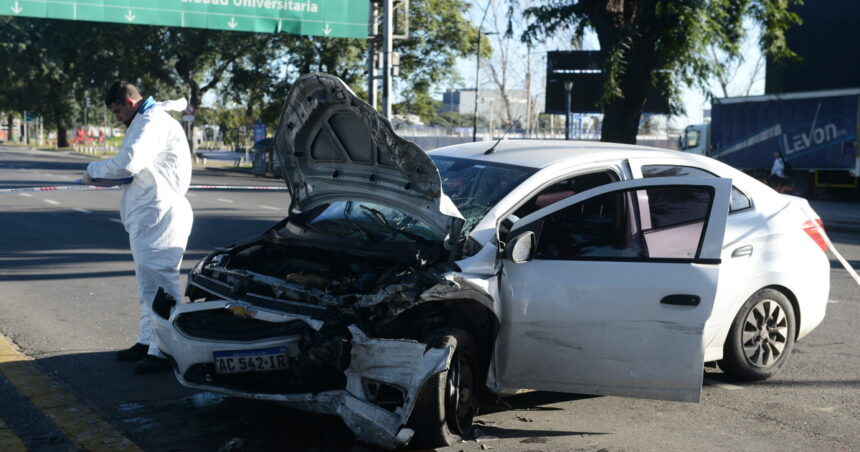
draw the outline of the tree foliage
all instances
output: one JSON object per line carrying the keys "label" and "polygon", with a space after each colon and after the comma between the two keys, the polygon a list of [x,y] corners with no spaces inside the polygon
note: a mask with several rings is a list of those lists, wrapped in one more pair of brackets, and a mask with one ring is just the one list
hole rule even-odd
{"label": "tree foliage", "polygon": [[636,133],[648,91],[654,86],[660,73],[669,76],[669,93],[673,98],[673,112],[679,112],[678,93],[683,84],[703,86],[719,71],[709,57],[708,46],[715,46],[731,58],[740,58],[740,46],[746,32],[744,25],[746,19],[762,27],[759,45],[765,55],[778,59],[796,57],[786,45],[785,32],[790,26],[800,23],[799,17],[789,9],[803,0],[543,0],[540,4],[527,10],[527,17],[532,21],[523,38],[527,42],[544,39],[564,30],[572,30],[579,38],[589,29],[595,32],[605,57],[603,71],[605,78],[602,102],[603,111],[602,140],[635,144]]}
{"label": "tree foliage", "polygon": [[[259,118],[272,127],[276,124],[290,83],[301,74],[313,71],[329,72],[343,78],[360,96],[366,92],[367,75],[366,60],[367,44],[366,40],[232,32],[227,31],[23,18],[0,16],[0,59],[6,67],[0,73],[0,99],[5,109],[31,111],[40,115],[64,137],[65,129],[74,125],[86,97],[90,97],[92,106],[100,106],[104,90],[114,79],[123,78],[139,84],[144,94],[160,98],[187,97],[192,107],[199,108],[206,93],[217,92],[216,102],[234,111],[241,110],[253,121]],[[430,92],[433,85],[456,79],[456,59],[473,52],[476,29],[462,16],[468,5],[462,0],[412,0],[410,14],[412,33],[407,39],[395,41],[395,50],[401,52],[400,75],[396,83],[410,110],[425,116],[436,114]]]}

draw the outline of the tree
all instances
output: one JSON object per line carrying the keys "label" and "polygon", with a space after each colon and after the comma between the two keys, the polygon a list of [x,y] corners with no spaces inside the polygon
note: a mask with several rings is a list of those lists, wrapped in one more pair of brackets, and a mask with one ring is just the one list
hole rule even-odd
{"label": "tree", "polygon": [[744,19],[762,26],[759,44],[764,54],[778,60],[796,56],[786,45],[785,32],[790,26],[800,23],[799,16],[789,10],[791,6],[800,4],[801,0],[544,0],[541,5],[527,9],[527,16],[534,20],[522,38],[529,42],[545,38],[564,30],[573,30],[577,36],[582,36],[588,28],[595,32],[605,57],[603,72],[605,77],[602,107],[604,115],[601,140],[634,144],[647,94],[661,73],[669,75],[668,90],[673,99],[672,110],[676,113],[682,111],[676,95],[684,83],[704,87],[718,69],[711,61],[707,51],[708,45],[715,45],[728,56],[740,55],[740,44],[745,36]]}
{"label": "tree", "polygon": [[115,43],[117,28],[108,26],[96,33],[92,32],[93,24],[84,22],[54,21],[41,19],[0,17],[0,61],[4,62],[5,70],[0,73],[0,97],[8,107],[18,111],[25,110],[43,117],[46,123],[57,130],[58,146],[67,147],[67,130],[78,116],[86,98],[100,98],[93,88],[104,84],[109,76],[105,74],[106,54],[88,49],[98,49],[102,41]]}

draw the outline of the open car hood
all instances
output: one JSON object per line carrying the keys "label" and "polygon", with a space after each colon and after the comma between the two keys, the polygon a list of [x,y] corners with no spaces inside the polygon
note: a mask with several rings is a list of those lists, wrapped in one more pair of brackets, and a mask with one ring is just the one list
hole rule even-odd
{"label": "open car hood", "polygon": [[362,200],[386,205],[421,220],[446,238],[458,233],[462,223],[462,216],[450,199],[442,193],[440,174],[429,156],[418,146],[396,135],[389,121],[368,104],[357,97],[345,83],[335,76],[323,73],[311,73],[298,78],[289,91],[276,133],[274,148],[284,167],[284,175],[292,197],[290,212],[310,210],[318,206],[341,200]]}

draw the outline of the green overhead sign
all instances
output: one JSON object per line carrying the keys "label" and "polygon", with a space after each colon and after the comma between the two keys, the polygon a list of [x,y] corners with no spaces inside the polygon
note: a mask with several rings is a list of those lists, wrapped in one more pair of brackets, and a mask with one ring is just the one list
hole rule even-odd
{"label": "green overhead sign", "polygon": [[369,0],[79,0],[0,0],[0,15],[103,22],[212,29],[251,32],[273,33],[282,32],[291,34],[354,38],[368,38]]}

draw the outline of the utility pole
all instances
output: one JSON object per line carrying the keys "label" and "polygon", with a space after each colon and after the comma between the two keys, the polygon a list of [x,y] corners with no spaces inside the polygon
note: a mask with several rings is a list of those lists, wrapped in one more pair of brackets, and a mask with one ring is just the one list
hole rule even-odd
{"label": "utility pole", "polygon": [[[378,95],[377,79],[382,79],[382,114],[390,119],[392,113],[393,91],[393,77],[398,74],[399,62],[399,54],[393,51],[393,40],[408,38],[408,0],[370,0],[370,7],[369,40],[367,61],[368,67],[368,92],[369,102],[374,108],[378,109],[376,100]],[[394,19],[395,9],[399,9],[404,18],[405,28],[400,35],[395,35]],[[378,58],[381,52],[381,75],[376,75]],[[380,12],[382,21],[382,33],[379,32]]]}
{"label": "utility pole", "polygon": [[370,20],[369,24],[368,53],[367,63],[368,71],[368,102],[374,109],[378,109],[378,98],[376,67],[376,53],[380,38],[379,34],[378,13],[377,1],[373,0],[369,2],[369,16]]}
{"label": "utility pole", "polygon": [[570,125],[571,113],[571,94],[573,86],[573,81],[569,80],[564,81],[565,99],[565,140],[570,140],[571,124]]}
{"label": "utility pole", "polygon": [[393,73],[392,69],[393,31],[393,0],[383,0],[383,10],[384,22],[382,43],[383,45],[383,62],[382,66],[383,72],[383,77],[382,100],[383,98],[382,114],[387,118],[391,119],[392,97],[392,77]]}
{"label": "utility pole", "polygon": [[[531,77],[531,45],[530,42],[527,46],[526,75],[525,79],[526,89],[526,138],[530,138],[532,130],[532,103],[531,86],[532,82]],[[526,9],[530,8],[530,0],[525,0],[525,7]]]}

